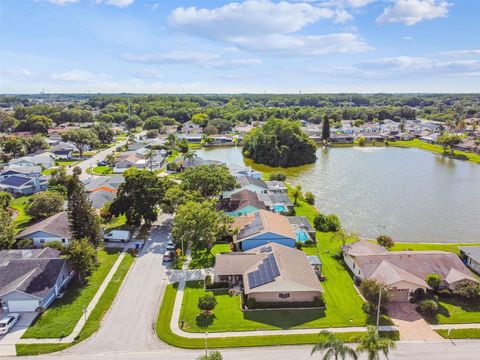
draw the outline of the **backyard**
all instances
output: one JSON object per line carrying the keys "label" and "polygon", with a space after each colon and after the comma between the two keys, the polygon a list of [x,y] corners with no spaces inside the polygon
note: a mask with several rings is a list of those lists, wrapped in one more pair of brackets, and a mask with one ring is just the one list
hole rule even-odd
{"label": "backyard", "polygon": [[10,204],[10,208],[17,212],[17,216],[15,218],[15,224],[17,232],[19,232],[29,226],[32,220],[32,219],[25,211],[29,201],[33,195],[23,196],[12,199]]}
{"label": "backyard", "polygon": [[56,300],[50,308],[36,320],[34,324],[24,333],[23,338],[56,338],[69,335],[73,330],[83,313],[83,308],[89,304],[103,281],[119,256],[119,249],[108,248],[110,249],[98,250],[98,256],[99,266],[86,280],[85,285],[76,280],[72,280],[65,294],[62,298]]}

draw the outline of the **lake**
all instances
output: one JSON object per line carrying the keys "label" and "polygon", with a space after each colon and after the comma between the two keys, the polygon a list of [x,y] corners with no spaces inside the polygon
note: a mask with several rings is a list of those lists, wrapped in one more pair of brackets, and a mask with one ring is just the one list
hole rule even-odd
{"label": "lake", "polygon": [[[282,169],[287,175],[287,181],[292,184],[300,184],[303,191],[310,191],[316,196],[316,205],[321,212],[337,214],[346,229],[356,231],[362,236],[375,238],[380,234],[386,233],[398,241],[419,242],[480,242],[480,165],[469,162],[451,159],[435,154],[413,148],[379,147],[340,147],[317,150],[317,163],[294,168]],[[251,166],[260,171],[265,170],[264,166],[252,164],[248,159],[244,160],[240,148],[230,147],[197,150],[197,154],[204,159],[212,159],[235,164]]]}

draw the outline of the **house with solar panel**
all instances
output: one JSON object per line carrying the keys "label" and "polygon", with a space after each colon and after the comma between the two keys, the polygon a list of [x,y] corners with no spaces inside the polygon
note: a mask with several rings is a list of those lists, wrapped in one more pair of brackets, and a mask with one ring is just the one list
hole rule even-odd
{"label": "house with solar panel", "polygon": [[222,282],[227,283],[231,286],[238,286],[242,288],[248,304],[251,298],[257,303],[290,303],[293,308],[295,304],[318,306],[318,302],[322,297],[323,289],[313,267],[304,253],[297,249],[275,243],[269,243],[241,253],[225,253],[217,254],[214,271],[214,283]]}
{"label": "house with solar panel", "polygon": [[0,191],[5,191],[17,196],[33,194],[47,189],[48,185],[48,179],[41,175],[42,168],[39,166],[10,166],[0,173]]}
{"label": "house with solar panel", "polygon": [[270,243],[275,243],[294,248],[297,240],[297,236],[287,217],[276,213],[265,210],[260,210],[243,216],[236,217],[230,228],[234,231],[233,242],[238,250],[245,251]]}

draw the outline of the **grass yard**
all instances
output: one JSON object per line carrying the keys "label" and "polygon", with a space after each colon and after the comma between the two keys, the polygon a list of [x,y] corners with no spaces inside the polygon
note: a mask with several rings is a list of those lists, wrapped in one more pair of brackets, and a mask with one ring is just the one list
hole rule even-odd
{"label": "grass yard", "polygon": [[427,243],[416,243],[396,242],[394,246],[391,250],[392,251],[413,250],[417,251],[434,250],[450,252],[454,253],[459,254],[458,246],[478,246],[478,244],[468,243],[464,244],[456,243],[447,243],[441,244],[433,243],[435,244]]}
{"label": "grass yard", "polygon": [[25,212],[29,200],[32,198],[32,194],[27,196],[23,196],[12,199],[10,206],[10,208],[18,212],[18,216],[15,218],[15,222],[17,233],[29,226],[33,219]]}
{"label": "grass yard", "polygon": [[110,167],[106,166],[97,166],[90,170],[94,173],[92,174],[101,175],[105,175],[112,174],[112,170]]}
{"label": "grass yard", "polygon": [[445,296],[439,295],[439,310],[434,318],[427,318],[427,322],[435,324],[447,324],[470,323],[480,323],[480,301],[474,300],[469,301],[455,296]]}
{"label": "grass yard", "polygon": [[75,160],[56,160],[55,163],[58,166],[66,166],[75,165],[81,161]]}
{"label": "grass yard", "polygon": [[63,298],[57,299],[49,309],[37,319],[33,325],[29,327],[22,338],[56,338],[69,335],[73,330],[83,313],[83,307],[88,305],[120,254],[118,249],[106,249],[98,251],[99,266],[92,275],[87,278],[86,284],[82,284],[75,279],[69,284],[68,289]]}
{"label": "grass yard", "polygon": [[209,267],[213,267],[215,263],[215,257],[217,253],[224,252],[231,252],[229,244],[215,244],[209,253],[206,249],[204,250],[196,251],[192,250],[191,257],[192,255],[192,259],[189,265],[189,269],[199,269]]}
{"label": "grass yard", "polygon": [[[316,343],[321,337],[316,334],[307,334],[303,335],[279,335],[257,336],[251,336],[238,338],[234,337],[213,338],[209,338],[208,343],[209,348],[249,347],[256,346],[270,346],[287,345],[310,344]],[[157,336],[163,341],[171,345],[184,348],[197,349],[204,348],[205,344],[204,339],[191,339],[175,335],[171,330],[170,325],[177,288],[177,284],[171,284],[167,286],[157,319],[156,328]],[[361,332],[336,333],[337,337],[347,342],[356,342],[362,336]],[[398,332],[390,332],[386,333],[382,333],[382,335],[398,340],[399,336]]]}
{"label": "grass yard", "polygon": [[133,227],[126,224],[126,218],[125,214],[124,214],[117,217],[113,217],[111,221],[107,222],[104,222],[103,226],[106,233],[107,232],[113,230],[133,230]]}
{"label": "grass yard", "polygon": [[443,338],[450,339],[448,338],[455,339],[479,339],[480,337],[480,329],[452,329],[450,333],[450,337],[448,334],[448,330],[437,330],[435,331],[443,337]]}
{"label": "grass yard", "polygon": [[74,345],[86,339],[99,329],[103,318],[111,306],[118,291],[123,281],[134,261],[134,257],[128,254],[126,254],[109,284],[100,298],[99,301],[89,317],[85,325],[76,339],[74,343],[66,344],[22,344],[16,345],[17,353],[18,356],[27,355],[35,355],[49,353],[59,351]]}
{"label": "grass yard", "polygon": [[422,141],[418,139],[408,141],[402,141],[390,142],[388,146],[407,147],[413,147],[429,151],[446,156],[451,158],[463,160],[468,160],[473,162],[480,163],[480,155],[472,153],[459,151],[455,150],[453,157],[449,154],[445,153],[442,147],[438,145],[434,144],[429,144]]}

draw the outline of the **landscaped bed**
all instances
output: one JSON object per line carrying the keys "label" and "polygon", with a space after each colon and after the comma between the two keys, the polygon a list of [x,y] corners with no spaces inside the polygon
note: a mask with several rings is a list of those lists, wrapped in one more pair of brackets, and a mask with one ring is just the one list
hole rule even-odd
{"label": "landscaped bed", "polygon": [[52,305],[45,313],[41,315],[33,325],[29,327],[22,338],[58,338],[62,336],[66,336],[70,334],[83,313],[83,308],[89,304],[115,262],[119,255],[119,249],[111,249],[98,250],[98,255],[99,267],[87,279],[85,285],[76,280],[72,280],[65,294],[62,298],[56,300]]}
{"label": "landscaped bed", "polygon": [[61,344],[20,344],[16,345],[17,355],[35,355],[49,353],[59,351],[74,345],[90,336],[99,329],[103,318],[111,306],[125,277],[133,263],[135,258],[127,253],[115,273],[88,319],[80,333],[73,343]]}
{"label": "landscaped bed", "polygon": [[[208,338],[208,347],[213,348],[241,347],[260,346],[291,345],[302,344],[310,344],[318,342],[321,336],[317,334],[298,334],[294,335],[278,335],[258,336],[236,337]],[[171,284],[167,286],[159,313],[157,320],[156,327],[157,336],[163,341],[173,346],[195,349],[205,347],[205,340],[202,338],[189,338],[178,336],[171,331],[170,325],[178,284]],[[336,334],[337,338],[341,339],[347,342],[355,342],[362,336],[362,332],[345,332]],[[381,335],[386,336],[398,340],[399,336],[398,332],[386,332]]]}

